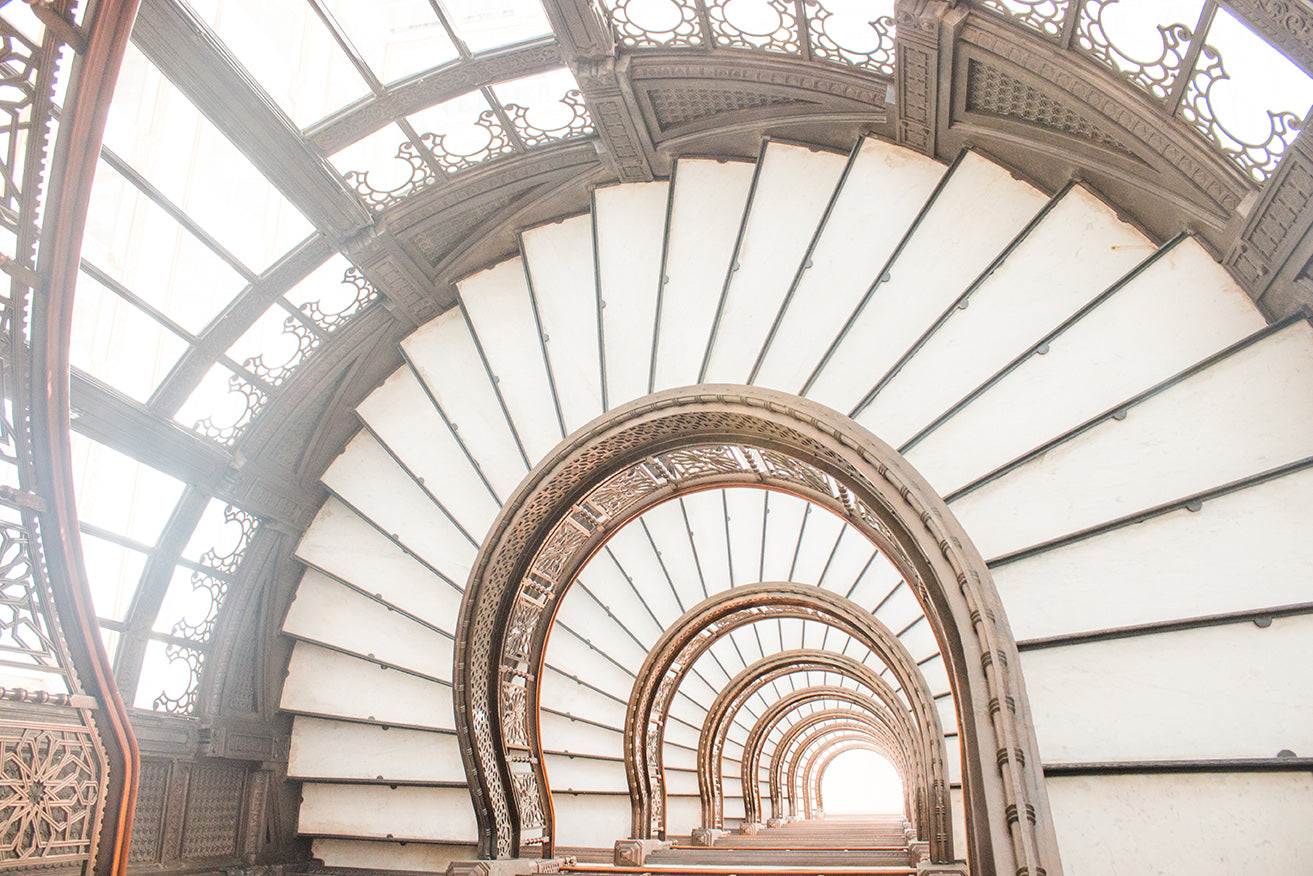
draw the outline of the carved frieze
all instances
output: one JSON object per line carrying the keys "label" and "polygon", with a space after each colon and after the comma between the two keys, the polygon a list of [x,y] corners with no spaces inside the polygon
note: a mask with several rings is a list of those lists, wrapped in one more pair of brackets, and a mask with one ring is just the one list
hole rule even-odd
{"label": "carved frieze", "polygon": [[[1243,174],[1184,123],[1167,117],[1157,104],[1134,89],[1090,68],[1079,57],[1061,52],[1038,37],[1022,37],[1002,24],[973,17],[962,27],[955,62],[959,75],[954,84],[952,125],[968,126],[974,131],[990,131],[989,116],[1021,122],[1108,149],[1115,143],[1122,162],[1102,162],[1127,180],[1169,191],[1208,211],[1221,226],[1252,187]],[[995,78],[993,93],[986,95],[985,80],[977,79],[975,86],[977,105],[988,96],[985,111],[968,116],[972,73]],[[1072,151],[1071,162],[1077,166],[1098,162],[1096,154]],[[1021,84],[1002,87],[1001,75]]]}

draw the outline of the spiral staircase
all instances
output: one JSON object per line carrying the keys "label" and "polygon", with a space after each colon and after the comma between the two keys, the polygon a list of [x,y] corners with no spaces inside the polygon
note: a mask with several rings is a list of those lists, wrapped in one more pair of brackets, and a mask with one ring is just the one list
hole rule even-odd
{"label": "spiral staircase", "polygon": [[[680,157],[669,180],[596,188],[590,212],[520,231],[520,254],[460,281],[457,304],[401,342],[405,363],[357,407],[361,428],[322,479],[330,494],[296,551],[307,567],[282,628],[295,644],[280,705],[295,716],[289,774],[303,782],[300,830],[326,865],[431,872],[472,854],[476,828],[452,711],[452,644],[462,591],[485,531],[522,478],[558,441],[606,411],[660,389],[703,383],[752,384],[802,396],[846,414],[900,451],[946,500],[990,565],[1016,639],[1067,873],[1133,872],[1168,842],[1176,866],[1301,830],[1298,813],[1313,805],[1308,771],[1226,772],[1220,764],[1313,753],[1313,716],[1269,718],[1307,678],[1313,620],[1299,613],[1313,551],[1313,330],[1304,314],[1270,325],[1202,245],[1186,234],[1158,246],[1078,180],[1047,194],[973,150],[946,166],[876,139],[859,140],[849,155],[767,140],[756,163]],[[592,559],[566,600],[548,644],[540,721],[561,850],[607,849],[630,829],[621,729],[635,671],[662,631],[707,594],[754,581],[796,581],[829,588],[870,608],[909,648],[933,688],[950,741],[958,724],[935,637],[893,567],[835,516],[793,497],[740,487],[696,494],[649,510]],[[697,827],[696,734],[719,685],[761,654],[817,643],[824,630],[786,622],[745,626],[710,653],[673,707],[665,751],[672,831]],[[726,769],[727,818],[743,815],[737,767]]]}

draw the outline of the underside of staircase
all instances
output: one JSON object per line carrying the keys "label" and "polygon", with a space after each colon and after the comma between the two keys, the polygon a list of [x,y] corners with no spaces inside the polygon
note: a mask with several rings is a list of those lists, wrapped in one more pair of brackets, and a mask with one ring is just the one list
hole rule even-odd
{"label": "underside of staircase", "polygon": [[[459,282],[458,303],[401,342],[405,363],[357,407],[360,429],[322,479],[330,494],[296,551],[306,570],[282,628],[295,642],[280,706],[295,716],[288,775],[302,782],[300,829],[327,866],[433,872],[474,855],[476,824],[452,708],[453,642],[462,595],[485,532],[524,476],[563,439],[603,413],[657,391],[699,384],[749,384],[800,396],[848,416],[899,451],[945,501],[988,563],[1016,641],[1066,873],[1125,873],[1170,841],[1180,873],[1219,850],[1299,836],[1313,793],[1309,773],[1279,769],[1278,752],[1313,753],[1313,714],[1290,706],[1290,667],[1309,665],[1313,620],[1301,613],[1313,551],[1313,328],[1304,314],[1272,325],[1193,237],[1152,241],[1078,181],[1042,192],[974,150],[949,166],[873,138],[857,141],[850,154],[767,140],[756,163],[679,157],[669,180],[597,187],[590,211],[520,231],[520,255]],[[841,518],[792,494],[729,486],[688,495],[647,510],[593,556],[566,597],[547,646],[539,721],[555,814],[556,852],[597,861],[631,831],[623,726],[637,670],[661,634],[696,603],[726,589],[768,580],[814,585],[858,603],[898,636],[932,689],[948,755],[956,848],[967,849],[956,699],[927,615],[892,563]],[[652,853],[643,872],[844,872],[909,873],[900,817],[896,822],[812,821]],[[748,663],[789,648],[832,649],[884,670],[874,655],[818,623],[791,619],[744,625],[700,657],[672,705],[663,743],[670,839],[700,827],[697,737],[714,696]],[[741,754],[755,717],[792,690],[836,681],[807,671],[762,688],[734,721],[721,765],[726,828],[744,818]],[[1228,773],[1226,764],[1262,760],[1273,770]],[[770,796],[767,771],[747,778]]]}

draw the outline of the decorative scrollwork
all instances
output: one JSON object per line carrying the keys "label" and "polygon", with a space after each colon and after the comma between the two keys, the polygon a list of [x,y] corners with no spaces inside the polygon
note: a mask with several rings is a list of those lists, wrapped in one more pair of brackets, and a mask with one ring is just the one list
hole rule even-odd
{"label": "decorative scrollwork", "polygon": [[195,432],[226,446],[231,446],[255,418],[267,400],[265,393],[258,387],[235,374],[228,378],[229,393],[242,396],[245,402],[243,410],[229,425],[218,425],[212,416],[199,420],[191,427]]}
{"label": "decorative scrollwork", "polygon": [[474,166],[514,150],[509,139],[492,109],[480,113],[473,127],[483,129],[484,133],[469,147],[459,148],[451,140],[451,134],[426,133],[421,135],[421,143],[430,150],[436,162],[447,172],[454,172]]}
{"label": "decorative scrollwork", "polygon": [[201,668],[204,661],[204,654],[200,650],[175,644],[168,644],[165,648],[165,654],[171,666],[183,666],[187,672],[187,682],[182,692],[174,695],[162,690],[152,702],[152,710],[173,714],[190,715],[195,711],[198,697]]}
{"label": "decorative scrollwork", "polygon": [[246,359],[241,364],[255,375],[273,386],[278,386],[290,376],[320,344],[322,337],[295,316],[288,315],[283,322],[283,336],[292,338],[294,342],[292,351],[280,365],[267,365],[264,353]]}
{"label": "decorative scrollwork", "polygon": [[581,92],[576,89],[571,89],[557,102],[569,110],[570,117],[562,124],[551,127],[542,127],[534,124],[531,117],[533,110],[514,103],[505,104],[503,108],[510,116],[514,128],[525,147],[534,147],[554,141],[583,136],[593,133],[595,129],[587,110]]}
{"label": "decorative scrollwork", "polygon": [[344,272],[342,284],[356,287],[357,294],[342,307],[332,311],[324,309],[322,299],[301,304],[300,310],[325,331],[332,331],[344,324],[352,317],[379,299],[380,295],[373,285],[364,277],[356,266],[352,265]]}
{"label": "decorative scrollwork", "polygon": [[222,549],[218,546],[209,548],[200,556],[199,561],[204,566],[229,575],[235,574],[241,559],[261,521],[258,516],[243,510],[233,505],[226,505],[223,514],[225,524],[237,524],[237,539],[226,553],[218,553]]}
{"label": "decorative scrollwork", "polygon": [[523,829],[540,828],[544,826],[545,820],[542,809],[537,783],[532,772],[512,772],[512,778]]}
{"label": "decorative scrollwork", "polygon": [[194,620],[185,617],[177,621],[171,628],[171,634],[176,637],[183,638],[202,643],[207,641],[212,633],[219,611],[228,589],[228,581],[197,571],[191,573],[190,581],[193,594],[201,593],[205,595],[205,607],[200,617]]}
{"label": "decorative scrollwork", "polygon": [[1061,35],[1070,0],[977,0],[981,7],[997,13],[1049,37],[1055,38]]}
{"label": "decorative scrollwork", "polygon": [[3,186],[3,194],[0,198],[0,226],[17,231],[17,218],[21,213],[23,163],[26,152],[23,145],[32,127],[31,108],[37,93],[39,48],[5,21],[0,18],[0,182]]}
{"label": "decorative scrollwork", "polygon": [[708,0],[707,11],[715,41],[718,46],[751,49],[763,49],[776,52],[796,54],[800,50],[798,25],[794,4],[788,0]]}
{"label": "decorative scrollwork", "polygon": [[20,659],[48,667],[56,663],[56,647],[46,619],[41,590],[42,585],[37,578],[30,550],[29,535],[23,528],[10,524],[0,524],[0,652],[8,659]]}
{"label": "decorative scrollwork", "polygon": [[412,193],[431,186],[437,180],[434,171],[418,152],[411,141],[407,140],[401,143],[394,157],[410,166],[410,173],[400,184],[389,189],[376,188],[370,181],[370,173],[366,171],[349,171],[344,174],[344,178],[372,209],[380,210],[399,202]]}
{"label": "decorative scrollwork", "polygon": [[1284,152],[1294,140],[1303,126],[1303,117],[1288,111],[1267,111],[1270,126],[1267,137],[1260,142],[1247,141],[1231,131],[1219,119],[1212,102],[1213,89],[1229,78],[1220,53],[1210,45],[1205,45],[1180,107],[1179,114],[1211,141],[1259,184],[1267,180],[1276,169]]}
{"label": "decorative scrollwork", "polygon": [[[872,31],[866,40],[853,44],[849,42],[841,17],[824,6],[819,6],[809,13],[808,24],[812,52],[814,57],[875,71],[892,76],[894,71],[894,19],[890,16],[882,16],[866,23]],[[864,48],[863,43],[873,44],[871,48]]]}
{"label": "decorative scrollwork", "polygon": [[690,0],[662,0],[644,3],[633,0],[606,0],[604,8],[617,40],[622,45],[635,48],[670,46],[701,46],[703,41],[696,5]]}
{"label": "decorative scrollwork", "polygon": [[26,727],[0,724],[0,861],[41,859],[46,860],[89,855],[93,850],[96,812],[102,792],[102,764],[90,732],[72,727]]}
{"label": "decorative scrollwork", "polygon": [[1087,0],[1078,21],[1074,43],[1102,63],[1124,74],[1132,81],[1159,99],[1166,99],[1171,92],[1177,77],[1182,71],[1193,33],[1191,27],[1181,23],[1157,25],[1161,40],[1161,51],[1156,58],[1142,60],[1132,57],[1117,47],[1107,32],[1105,16],[1120,0]]}

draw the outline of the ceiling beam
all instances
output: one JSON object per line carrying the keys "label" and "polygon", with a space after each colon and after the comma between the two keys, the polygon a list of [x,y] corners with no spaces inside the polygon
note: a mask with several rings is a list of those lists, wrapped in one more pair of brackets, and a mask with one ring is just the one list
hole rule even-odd
{"label": "ceiling beam", "polygon": [[220,41],[217,35],[179,0],[147,0],[143,2],[131,38],[136,45],[293,205],[329,239],[341,243],[373,223],[372,214],[323,156],[307,143],[301,132]]}

